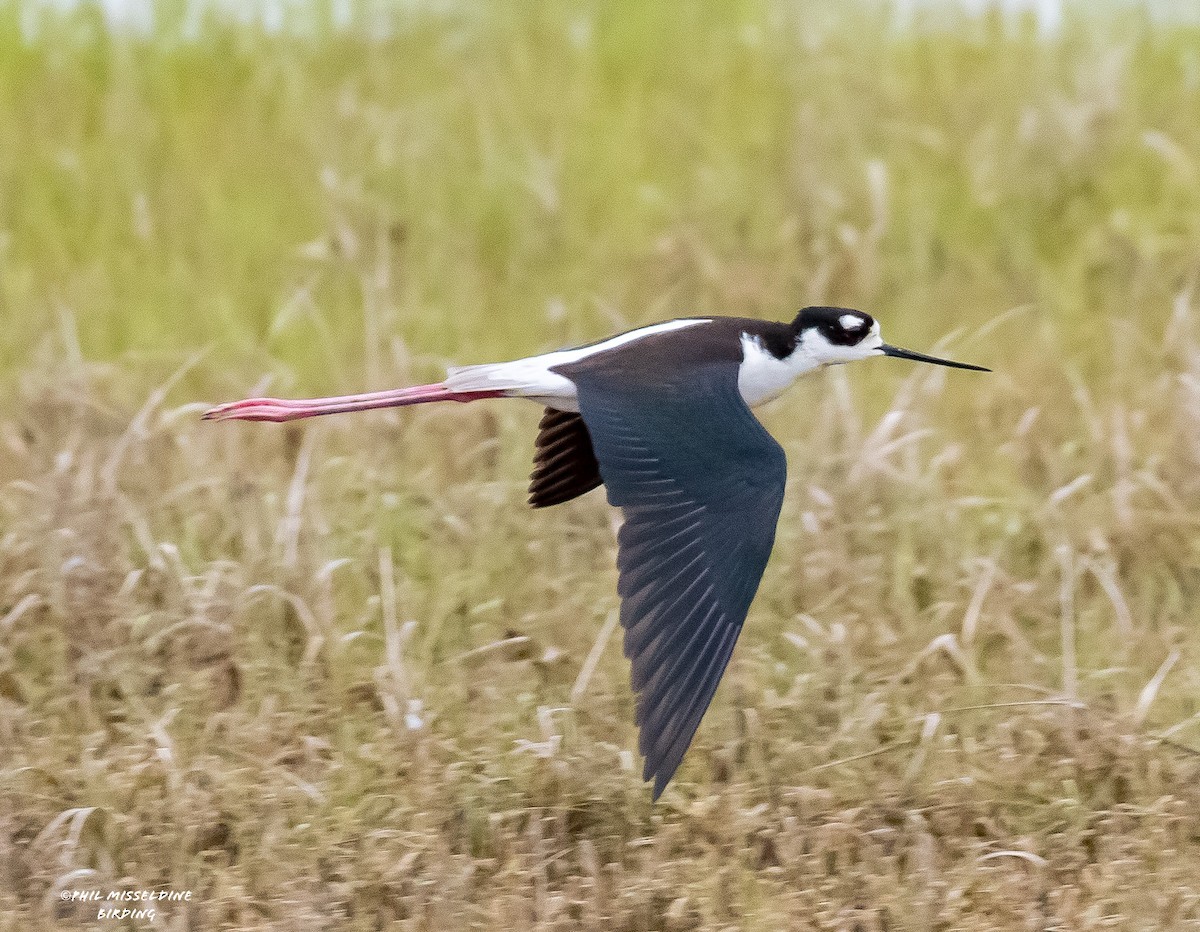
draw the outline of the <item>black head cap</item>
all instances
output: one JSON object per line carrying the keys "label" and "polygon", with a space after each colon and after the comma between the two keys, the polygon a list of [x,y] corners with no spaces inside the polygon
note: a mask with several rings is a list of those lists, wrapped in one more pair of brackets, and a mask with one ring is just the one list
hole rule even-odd
{"label": "black head cap", "polygon": [[847,308],[826,306],[810,306],[802,309],[793,323],[793,330],[798,338],[806,330],[815,329],[831,344],[845,346],[855,346],[869,334],[875,322],[872,316],[861,311]]}

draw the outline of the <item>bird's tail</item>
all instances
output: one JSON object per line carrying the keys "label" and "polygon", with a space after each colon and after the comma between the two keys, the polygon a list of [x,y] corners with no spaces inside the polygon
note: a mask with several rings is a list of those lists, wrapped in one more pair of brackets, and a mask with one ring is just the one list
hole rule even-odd
{"label": "bird's tail", "polygon": [[537,376],[544,375],[544,370],[535,366],[531,367],[528,360],[523,359],[509,362],[477,364],[473,365],[449,367],[444,385],[451,390],[460,391],[499,390],[520,394],[526,390],[536,388]]}
{"label": "bird's tail", "polygon": [[205,412],[203,418],[207,420],[240,420],[280,422],[323,415],[390,407],[399,407],[439,401],[469,402],[486,398],[503,397],[506,393],[500,390],[459,391],[450,389],[443,382],[406,388],[351,395],[299,400],[256,398],[222,404]]}
{"label": "bird's tail", "polygon": [[506,397],[521,397],[543,399],[574,399],[576,393],[573,384],[565,377],[553,371],[553,366],[559,361],[560,354],[553,353],[505,362],[481,364],[449,368],[444,385],[448,390],[460,392],[499,391]]}

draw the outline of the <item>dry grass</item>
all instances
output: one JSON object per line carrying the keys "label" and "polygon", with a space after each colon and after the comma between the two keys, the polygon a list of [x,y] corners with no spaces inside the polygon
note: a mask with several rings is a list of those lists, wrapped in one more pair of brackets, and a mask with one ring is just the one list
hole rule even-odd
{"label": "dry grass", "polygon": [[[49,24],[42,41],[0,49],[0,121],[29,128],[0,153],[4,378],[0,422],[0,928],[118,926],[58,900],[61,889],[169,887],[194,891],[192,904],[163,906],[157,924],[176,929],[577,928],[615,930],[1195,927],[1200,912],[1200,691],[1200,298],[1200,64],[1196,29],[1074,22],[1047,42],[993,23],[896,38],[873,16],[808,31],[770,4],[696,17],[581,4],[467,18],[423,16],[387,42],[324,34],[304,41],[209,25],[189,44],[105,39],[79,17]],[[616,607],[613,517],[599,494],[541,514],[522,507],[536,408],[497,403],[374,414],[299,427],[201,424],[202,403],[244,394],[267,371],[280,391],[341,390],[425,380],[452,354],[466,363],[598,336],[626,323],[709,310],[783,317],[810,298],[864,306],[881,316],[889,340],[923,349],[953,329],[952,353],[999,370],[984,378],[881,362],[811,379],[763,415],[790,453],[791,477],[777,548],[732,666],[677,780],[656,807],[638,777],[626,665],[609,622]]]}

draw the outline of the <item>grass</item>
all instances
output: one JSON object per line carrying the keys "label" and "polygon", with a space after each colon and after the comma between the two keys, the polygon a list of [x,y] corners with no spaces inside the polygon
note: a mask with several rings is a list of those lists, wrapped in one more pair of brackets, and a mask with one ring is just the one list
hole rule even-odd
{"label": "grass", "polygon": [[[145,37],[109,34],[92,11],[42,16],[33,37],[19,39],[28,8],[0,4],[0,437],[0,928],[121,927],[58,899],[61,889],[192,889],[189,905],[163,904],[157,922],[175,928],[644,929],[1173,928],[1200,922],[1200,562],[1200,121],[1200,31],[1132,16],[1068,20],[1053,37],[993,17],[893,32],[885,13],[750,1],[733,4],[540,3],[394,13],[386,36],[334,30],[320,16],[297,34],[174,14]],[[626,663],[606,621],[616,609],[613,516],[600,494],[542,513],[522,507],[538,409],[513,402],[371,414],[298,427],[201,424],[204,405],[254,392],[331,393],[437,379],[443,365],[531,353],[674,315],[725,313],[784,318],[811,300],[868,308],[897,342],[993,366],[986,378],[879,361],[813,378],[762,413],[789,453],[791,477],[775,553],[728,674],[675,783],[656,807],[639,779]]]}

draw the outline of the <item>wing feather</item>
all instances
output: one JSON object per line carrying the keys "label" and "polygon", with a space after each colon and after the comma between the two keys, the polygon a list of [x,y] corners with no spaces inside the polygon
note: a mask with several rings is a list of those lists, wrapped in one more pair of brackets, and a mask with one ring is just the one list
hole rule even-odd
{"label": "wing feather", "polygon": [[645,757],[644,779],[653,779],[657,799],[677,769],[724,672],[771,552],[785,485],[786,461],[782,450],[751,413],[737,389],[737,362],[725,360],[691,367],[686,380],[651,371],[652,382],[595,365],[562,369],[576,384],[580,409],[610,502],[622,509],[625,520],[618,538],[619,593],[622,598],[621,617],[637,703],[640,751]]}
{"label": "wing feather", "polygon": [[539,432],[535,445],[535,461],[529,489],[529,502],[534,507],[546,507],[566,502],[599,486],[602,480],[587,428],[579,413],[546,408],[539,426]]}

